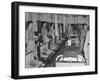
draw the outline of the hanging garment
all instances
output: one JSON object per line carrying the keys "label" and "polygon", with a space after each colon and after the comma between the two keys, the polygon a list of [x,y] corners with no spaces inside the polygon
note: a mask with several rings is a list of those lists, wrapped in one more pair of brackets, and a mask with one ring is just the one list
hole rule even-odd
{"label": "hanging garment", "polygon": [[84,45],[84,52],[87,65],[89,64],[89,48],[90,36],[90,32],[88,30],[86,37]]}
{"label": "hanging garment", "polygon": [[49,40],[47,36],[48,32],[46,28],[46,24],[44,24],[42,30],[42,36],[44,43],[47,43]]}
{"label": "hanging garment", "polygon": [[87,30],[83,30],[81,34],[81,52],[83,49],[84,45],[87,32]]}
{"label": "hanging garment", "polygon": [[55,37],[55,31],[53,27],[54,26],[53,24],[50,28],[50,33],[52,36],[53,41]]}

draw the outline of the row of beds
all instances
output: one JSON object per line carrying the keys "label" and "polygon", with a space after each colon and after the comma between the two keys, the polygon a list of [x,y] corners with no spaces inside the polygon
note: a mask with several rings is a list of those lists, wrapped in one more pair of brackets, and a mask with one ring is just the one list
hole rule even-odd
{"label": "row of beds", "polygon": [[68,38],[67,36],[64,40],[64,38],[59,40],[57,40],[55,44],[50,45],[49,49],[45,49],[45,44],[39,48],[41,49],[42,47],[42,50],[40,52],[40,59],[39,60],[43,62],[41,66],[42,67],[57,67],[61,66],[59,67],[64,66],[74,66],[72,65],[77,66],[77,65],[80,66],[78,65],[82,66],[83,65],[84,67],[85,63],[85,59],[83,55],[80,51],[80,50],[77,52],[71,52],[71,54],[70,55],[64,54],[62,54],[63,47],[64,48],[68,48],[70,47],[65,47],[65,43],[67,42]]}

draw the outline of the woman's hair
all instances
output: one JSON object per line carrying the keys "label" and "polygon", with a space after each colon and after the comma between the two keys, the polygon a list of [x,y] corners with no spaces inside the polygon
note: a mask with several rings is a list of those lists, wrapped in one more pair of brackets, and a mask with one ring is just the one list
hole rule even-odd
{"label": "woman's hair", "polygon": [[27,29],[32,22],[33,24],[33,21],[27,21],[25,25],[25,27],[26,31]]}
{"label": "woman's hair", "polygon": [[85,23],[82,25],[85,26],[86,24],[87,27],[88,32],[90,29],[89,25]]}

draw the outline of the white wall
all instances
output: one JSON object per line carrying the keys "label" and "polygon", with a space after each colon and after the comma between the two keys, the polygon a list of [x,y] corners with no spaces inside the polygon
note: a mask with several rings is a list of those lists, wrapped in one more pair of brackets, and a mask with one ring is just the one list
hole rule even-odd
{"label": "white wall", "polygon": [[[15,1],[13,0],[1,0],[0,3],[0,39],[1,37],[0,42],[0,56],[1,54],[0,59],[0,81],[12,81],[14,80],[10,78],[10,72],[11,66],[10,68],[11,62],[11,5],[10,5],[12,1]],[[98,6],[99,8],[98,10],[100,10],[100,4],[100,0],[20,0],[23,1],[39,2],[50,3],[66,4],[78,5],[77,4],[79,5]],[[99,81],[100,79],[100,74],[96,75],[90,75],[76,76],[72,76],[68,77],[70,76],[62,77],[48,78],[44,78],[34,79],[34,81]],[[33,79],[26,79],[26,81],[33,81]],[[98,16],[99,20],[98,18],[99,22],[100,22],[100,15]],[[98,27],[99,29],[97,30],[100,30],[100,25],[98,22],[99,26]],[[100,41],[100,38],[97,40]],[[99,11],[98,15],[99,13],[100,14],[100,11]],[[100,54],[99,55],[98,57],[100,57]],[[98,52],[100,53],[100,51]],[[100,58],[99,61],[100,62]],[[99,64],[100,67],[100,63]],[[100,32],[99,33],[100,35]]]}

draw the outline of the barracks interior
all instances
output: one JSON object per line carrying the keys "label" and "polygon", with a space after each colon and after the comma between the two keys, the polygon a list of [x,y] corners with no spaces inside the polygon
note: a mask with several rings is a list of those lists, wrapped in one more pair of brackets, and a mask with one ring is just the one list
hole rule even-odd
{"label": "barracks interior", "polygon": [[48,13],[41,13],[29,12],[25,12],[25,68],[38,68],[43,67],[41,68],[48,67],[59,67],[76,66],[84,66],[89,65],[89,15],[70,14],[66,14]]}

